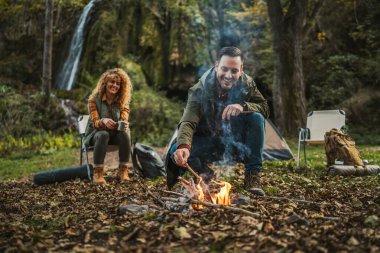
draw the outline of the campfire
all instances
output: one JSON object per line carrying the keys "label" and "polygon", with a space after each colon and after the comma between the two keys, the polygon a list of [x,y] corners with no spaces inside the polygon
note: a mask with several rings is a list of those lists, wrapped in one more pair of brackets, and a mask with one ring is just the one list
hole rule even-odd
{"label": "campfire", "polygon": [[[196,178],[196,184],[193,179],[187,180],[181,177],[179,177],[180,182],[185,188],[187,192],[194,200],[198,200],[204,202],[208,202],[219,205],[225,205],[229,206],[231,203],[230,196],[231,184],[225,181],[221,181],[211,180],[207,185],[204,181],[203,178],[196,173],[189,165],[186,165],[187,170]],[[193,207],[199,208],[201,209],[205,207],[201,204],[193,204]]]}

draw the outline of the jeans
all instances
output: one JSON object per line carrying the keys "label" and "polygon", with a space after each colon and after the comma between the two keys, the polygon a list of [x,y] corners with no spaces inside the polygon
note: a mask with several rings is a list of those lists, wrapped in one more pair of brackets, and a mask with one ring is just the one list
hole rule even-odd
{"label": "jeans", "polygon": [[119,145],[119,164],[125,164],[130,160],[131,145],[129,131],[117,131],[114,135],[109,133],[109,131],[101,130],[96,132],[94,136],[91,140],[91,145],[94,145],[94,162],[95,166],[98,165],[103,165],[104,163],[108,145]]}
{"label": "jeans", "polygon": [[[245,166],[245,171],[260,171],[262,166],[265,137],[265,120],[261,113],[249,113],[245,114],[241,114],[236,117],[231,117],[230,121],[226,121],[222,123],[223,133],[218,136],[214,136],[197,133],[194,133],[190,155],[188,162],[193,169],[199,173],[205,173],[207,169],[207,163],[211,163],[217,161],[222,161],[226,163],[235,162],[243,162]],[[177,144],[174,144],[169,151],[171,159],[175,162],[173,156],[174,153],[177,148]]]}

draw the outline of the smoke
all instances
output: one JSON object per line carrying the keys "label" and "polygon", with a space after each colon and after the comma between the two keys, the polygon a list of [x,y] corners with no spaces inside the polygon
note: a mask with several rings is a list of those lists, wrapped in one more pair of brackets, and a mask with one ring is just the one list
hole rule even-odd
{"label": "smoke", "polygon": [[230,164],[235,161],[244,161],[245,157],[249,156],[251,153],[251,151],[249,147],[243,143],[236,140],[232,131],[231,122],[232,121],[227,120],[222,122],[223,138],[221,138],[222,144],[224,145],[225,149],[224,148],[223,158],[221,162],[224,164]]}

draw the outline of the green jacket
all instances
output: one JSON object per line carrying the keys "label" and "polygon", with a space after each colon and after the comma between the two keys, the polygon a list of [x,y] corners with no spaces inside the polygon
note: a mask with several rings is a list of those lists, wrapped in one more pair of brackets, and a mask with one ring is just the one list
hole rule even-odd
{"label": "green jacket", "polygon": [[[117,122],[121,119],[121,110],[119,105],[115,102],[110,105],[105,99],[101,99],[98,95],[94,97],[90,97],[89,102],[89,111],[90,117],[86,129],[84,140],[84,145],[89,146],[91,140],[95,134],[99,130],[106,130],[105,124],[104,126],[103,123],[98,123],[98,127],[95,127],[96,124],[94,124],[93,117],[98,116],[98,121],[104,118],[110,118]],[[96,112],[92,108],[95,102],[96,108]],[[115,132],[112,130],[108,130],[106,131]]]}
{"label": "green jacket", "polygon": [[187,145],[191,146],[193,134],[197,131],[212,135],[216,135],[219,129],[218,128],[221,124],[221,115],[225,107],[229,104],[242,104],[245,111],[259,112],[267,119],[269,115],[269,107],[266,100],[259,91],[252,77],[249,76],[243,73],[237,83],[227,92],[221,95],[218,82],[216,78],[216,73],[214,68],[210,68],[200,79],[199,82],[189,89],[187,104],[184,112],[179,124],[179,130],[177,138],[177,145]]}

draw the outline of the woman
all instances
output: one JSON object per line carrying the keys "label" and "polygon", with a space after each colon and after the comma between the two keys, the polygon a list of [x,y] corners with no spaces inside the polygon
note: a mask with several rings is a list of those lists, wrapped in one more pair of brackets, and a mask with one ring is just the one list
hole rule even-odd
{"label": "woman", "polygon": [[[88,104],[88,108],[90,116],[89,123],[87,126],[84,142],[85,145],[94,145],[94,171],[93,182],[102,185],[106,184],[104,177],[104,162],[108,144],[119,145],[119,165],[118,176],[121,181],[124,182],[129,180],[127,163],[129,160],[131,147],[128,123],[130,109],[129,105],[131,99],[132,85],[128,76],[123,70],[117,68],[105,71],[101,76],[96,86],[89,98]],[[125,128],[118,132],[117,128],[119,120],[125,122]]]}

